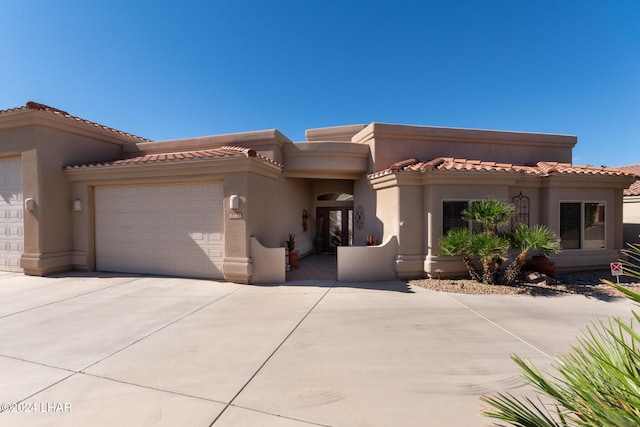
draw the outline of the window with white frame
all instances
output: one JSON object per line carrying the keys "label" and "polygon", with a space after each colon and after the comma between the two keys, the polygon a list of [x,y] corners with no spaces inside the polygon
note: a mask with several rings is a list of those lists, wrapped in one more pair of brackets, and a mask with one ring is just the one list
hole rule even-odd
{"label": "window with white frame", "polygon": [[600,249],[605,248],[605,202],[560,202],[560,236],[562,249]]}

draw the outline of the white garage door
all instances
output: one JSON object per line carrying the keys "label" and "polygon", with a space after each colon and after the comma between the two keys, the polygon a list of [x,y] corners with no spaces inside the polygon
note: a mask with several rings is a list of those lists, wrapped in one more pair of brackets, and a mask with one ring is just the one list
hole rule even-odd
{"label": "white garage door", "polygon": [[23,271],[20,267],[20,259],[23,252],[23,242],[24,240],[22,183],[21,164],[21,157],[0,159],[0,271]]}
{"label": "white garage door", "polygon": [[222,265],[224,246],[223,198],[222,183],[195,183],[187,184],[99,187],[95,189],[96,235],[96,269],[102,271],[212,278],[223,278]]}

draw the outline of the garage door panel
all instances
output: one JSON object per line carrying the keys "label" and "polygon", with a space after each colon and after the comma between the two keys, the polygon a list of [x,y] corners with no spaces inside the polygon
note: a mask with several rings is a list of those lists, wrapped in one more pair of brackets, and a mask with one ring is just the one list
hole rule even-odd
{"label": "garage door panel", "polygon": [[107,271],[116,271],[151,274],[222,278],[223,240],[223,192],[221,183],[104,187],[96,188],[96,247],[97,269]]}
{"label": "garage door panel", "polygon": [[24,246],[23,202],[22,187],[22,178],[21,157],[15,157],[0,159],[0,270],[5,271],[22,271],[20,264],[20,259],[22,255]]}

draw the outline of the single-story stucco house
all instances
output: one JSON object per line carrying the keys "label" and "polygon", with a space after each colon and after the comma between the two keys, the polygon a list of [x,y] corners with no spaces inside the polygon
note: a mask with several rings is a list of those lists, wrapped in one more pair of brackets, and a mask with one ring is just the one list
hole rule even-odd
{"label": "single-story stucco house", "polygon": [[[640,178],[628,187],[630,188],[624,190],[623,218],[624,240],[626,244],[634,243],[635,244],[640,244]],[[640,164],[636,164],[634,165],[622,166],[618,169],[629,172],[636,173],[640,177]]]}
{"label": "single-story stucco house", "polygon": [[[301,256],[315,252],[337,252],[338,280],[364,280],[415,277],[438,274],[455,276],[466,271],[459,259],[439,254],[439,239],[450,228],[461,225],[460,213],[471,200],[493,197],[511,200],[519,207],[518,222],[547,225],[561,237],[563,250],[553,257],[557,270],[602,267],[619,258],[623,242],[623,191],[636,180],[636,174],[615,169],[572,165],[572,149],[577,141],[576,136],[374,123],[306,130],[306,141],[294,143],[276,129],[155,142],[89,121],[45,105],[29,102],[24,106],[0,111],[0,224],[6,233],[0,235],[0,270],[23,272],[30,275],[45,275],[69,270],[130,272],[222,279],[240,283],[275,283],[285,281],[285,239],[293,233]],[[365,246],[366,236],[374,236],[380,245]]]}

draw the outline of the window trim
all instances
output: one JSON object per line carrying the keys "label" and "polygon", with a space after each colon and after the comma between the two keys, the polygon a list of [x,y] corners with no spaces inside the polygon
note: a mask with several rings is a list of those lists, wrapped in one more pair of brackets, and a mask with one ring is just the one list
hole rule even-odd
{"label": "window trim", "polygon": [[[580,233],[579,248],[574,248],[568,249],[562,248],[562,240],[560,235],[560,239],[561,251],[602,251],[607,250],[607,240],[608,208],[607,200],[578,200],[568,199],[566,200],[560,200],[558,207],[558,233],[560,234],[561,223],[560,219],[561,215],[561,205],[564,203],[568,204],[571,203],[576,203],[580,204]],[[585,208],[585,204],[589,203],[602,204],[604,207],[604,216],[603,239],[603,247],[599,248],[584,248],[585,239],[584,236],[585,226],[584,222]]]}

